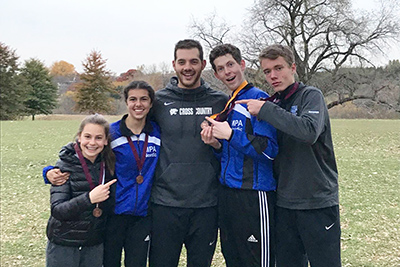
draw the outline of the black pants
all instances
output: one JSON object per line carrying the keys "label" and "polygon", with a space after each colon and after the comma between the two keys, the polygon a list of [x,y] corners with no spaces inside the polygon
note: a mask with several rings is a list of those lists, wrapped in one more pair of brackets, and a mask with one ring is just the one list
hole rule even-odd
{"label": "black pants", "polygon": [[221,239],[221,246],[227,267],[270,267],[275,266],[274,216],[275,192],[269,192],[250,190],[234,189],[223,186],[220,189],[218,199],[219,222]]}
{"label": "black pants", "polygon": [[340,244],[340,239],[341,231],[340,227],[339,210],[339,206],[327,207],[329,208],[306,210],[294,210],[276,207],[276,234],[277,244],[276,249],[277,267],[307,267],[309,260],[311,267],[341,267]]}
{"label": "black pants", "polygon": [[125,215],[111,215],[108,219],[107,223],[106,234],[104,245],[104,267],[121,267],[121,259],[122,249],[124,249],[125,254],[125,258],[124,262],[126,267],[142,267],[146,266],[150,240],[150,235],[151,223],[150,216],[144,217]]}
{"label": "black pants", "polygon": [[151,208],[152,220],[152,238],[150,252],[150,267],[174,267],[178,266],[183,243],[187,251],[187,267],[210,267],[212,259],[215,249],[217,240],[217,207],[199,208],[177,208],[153,204]]}

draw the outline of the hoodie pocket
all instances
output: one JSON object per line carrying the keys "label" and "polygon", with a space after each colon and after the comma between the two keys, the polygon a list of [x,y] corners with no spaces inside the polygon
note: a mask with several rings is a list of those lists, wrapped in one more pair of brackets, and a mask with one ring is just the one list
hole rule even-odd
{"label": "hoodie pocket", "polygon": [[217,176],[213,167],[210,163],[171,163],[163,173],[160,177],[159,182],[163,184],[165,188],[169,188],[169,191],[175,195],[177,199],[186,198],[189,196],[192,196],[197,193],[205,193],[210,190],[210,187],[215,187],[218,181]]}

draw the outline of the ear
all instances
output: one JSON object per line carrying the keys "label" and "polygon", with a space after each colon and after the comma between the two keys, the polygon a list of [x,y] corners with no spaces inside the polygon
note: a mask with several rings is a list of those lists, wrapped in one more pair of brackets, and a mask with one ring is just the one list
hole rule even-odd
{"label": "ear", "polygon": [[172,63],[172,65],[175,71],[175,60],[173,60]]}
{"label": "ear", "polygon": [[217,72],[215,72],[213,73],[216,78],[220,80],[219,76],[218,76]]}
{"label": "ear", "polygon": [[202,63],[202,69],[203,71],[206,66],[206,60],[203,60]]}
{"label": "ear", "polygon": [[245,63],[246,62],[242,59],[240,63],[241,70],[244,71],[246,67]]}
{"label": "ear", "polygon": [[297,69],[297,67],[295,63],[292,63],[291,67],[292,73],[293,74],[295,74]]}

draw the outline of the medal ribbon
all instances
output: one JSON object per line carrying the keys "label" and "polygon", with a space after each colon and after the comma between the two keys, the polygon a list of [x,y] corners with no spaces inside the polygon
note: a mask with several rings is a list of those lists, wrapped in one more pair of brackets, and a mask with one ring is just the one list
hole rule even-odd
{"label": "medal ribbon", "polygon": [[[141,175],[141,171],[143,167],[145,161],[147,148],[148,142],[148,134],[145,135],[145,140],[142,153],[141,158],[139,158],[139,155],[130,137],[126,137],[133,153],[135,158],[136,163],[139,171],[140,176]],[[139,145],[138,146],[139,148]]]}
{"label": "medal ribbon", "polygon": [[[277,104],[281,102],[281,99],[279,98],[280,94],[279,93],[275,93],[275,94],[267,98],[260,98],[260,100],[267,101],[269,101]],[[299,83],[297,82],[295,82],[292,88],[287,93],[284,97],[283,96],[284,100],[286,100],[296,92],[299,87]]]}
{"label": "medal ribbon", "polygon": [[248,84],[248,83],[245,79],[241,84],[234,92],[232,96],[228,101],[224,109],[219,113],[211,115],[210,118],[211,118],[218,121],[225,121],[228,115],[233,108],[234,106],[234,102],[236,99],[240,91],[244,89]]}
{"label": "medal ribbon", "polygon": [[[87,165],[83,155],[77,143],[75,143],[74,148],[78,156],[80,162],[82,166],[85,176],[85,177],[89,184],[91,191],[95,186],[95,185],[91,176]],[[100,176],[98,177],[102,177],[102,184],[104,184],[105,180],[105,170],[104,172],[105,167],[105,163],[103,162],[101,162],[100,172]],[[99,183],[100,185],[100,180]]]}

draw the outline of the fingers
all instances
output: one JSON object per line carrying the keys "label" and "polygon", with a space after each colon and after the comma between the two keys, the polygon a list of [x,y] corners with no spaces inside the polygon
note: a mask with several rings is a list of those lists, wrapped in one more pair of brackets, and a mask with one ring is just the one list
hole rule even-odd
{"label": "fingers", "polygon": [[50,170],[46,173],[47,180],[48,179],[51,184],[59,186],[65,183],[69,177],[70,174],[67,172],[61,172],[60,169],[56,169],[58,168]]}
{"label": "fingers", "polygon": [[105,184],[104,185],[104,186],[109,187],[117,181],[117,179],[114,179],[110,181]]}
{"label": "fingers", "polygon": [[204,120],[201,124],[201,129],[204,129],[208,127],[209,125],[208,121]]}
{"label": "fingers", "polygon": [[59,186],[65,183],[67,181],[65,180],[53,180],[51,183],[52,185]]}
{"label": "fingers", "polygon": [[110,192],[109,187],[118,180],[114,179],[104,184],[105,185],[100,184],[90,191],[89,196],[91,203],[97,203],[102,202],[109,198]]}
{"label": "fingers", "polygon": [[235,101],[235,104],[248,104],[249,101],[250,103],[251,99],[242,99],[244,100],[239,100]]}
{"label": "fingers", "polygon": [[201,137],[204,143],[209,144],[209,143],[211,140],[213,136],[212,135],[212,127],[209,127],[209,126],[205,128],[201,131]]}
{"label": "fingers", "polygon": [[218,122],[216,121],[215,120],[211,118],[206,116],[205,119],[210,122],[210,123],[214,125],[215,124]]}
{"label": "fingers", "polygon": [[70,174],[68,172],[64,173],[61,173],[60,171],[60,177],[59,175],[60,179],[68,180],[66,179],[68,179]]}

